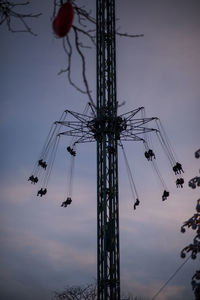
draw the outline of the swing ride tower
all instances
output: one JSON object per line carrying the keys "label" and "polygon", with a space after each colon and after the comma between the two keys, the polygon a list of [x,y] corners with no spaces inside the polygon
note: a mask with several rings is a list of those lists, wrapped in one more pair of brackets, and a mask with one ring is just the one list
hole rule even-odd
{"label": "swing ride tower", "polygon": [[119,212],[118,189],[118,163],[117,144],[123,124],[121,118],[117,116],[116,74],[116,56],[115,33],[115,0],[96,0],[97,40],[97,47],[96,51],[97,61],[97,116],[94,120],[94,126],[97,131],[96,137],[97,145],[97,259],[98,293],[98,300],[115,299],[120,299],[120,266],[119,243]]}
{"label": "swing ride tower", "polygon": [[[90,101],[88,104],[91,110],[91,114],[79,113],[68,110],[64,111],[59,121],[54,122],[52,126],[38,161],[35,166],[32,174],[28,180],[35,185],[38,181],[38,177],[43,176],[43,180],[39,180],[42,184],[37,196],[43,197],[47,192],[47,186],[54,161],[60,137],[64,135],[72,138],[73,144],[67,147],[67,151],[72,156],[67,200],[62,203],[61,207],[66,207],[72,203],[72,179],[74,160],[76,153],[75,148],[79,143],[96,142],[97,146],[97,300],[120,300],[120,258],[119,235],[119,206],[118,183],[118,145],[122,149],[129,179],[134,203],[134,211],[140,202],[122,142],[125,141],[143,142],[145,151],[144,155],[151,164],[159,179],[164,190],[161,201],[165,201],[169,195],[168,190],[156,164],[155,159],[156,158],[149,142],[147,133],[152,133],[156,135],[168,159],[172,169],[177,177],[183,172],[182,166],[175,157],[169,142],[165,131],[160,121],[157,117],[146,118],[145,115],[144,107],[140,107],[118,116],[118,107],[116,81],[116,44],[115,40],[116,36],[115,21],[115,0],[96,0],[96,20],[91,19],[87,12],[83,10],[81,17],[87,17],[92,23],[96,23],[96,57],[97,83],[97,94],[96,105],[92,102],[88,87],[87,80],[85,76],[85,60],[79,47],[81,44],[78,39],[77,28],[72,26],[75,33],[76,49],[82,59],[83,67],[83,80],[86,86],[86,94],[88,94]],[[65,50],[69,58],[68,75],[70,79],[71,54],[72,48],[69,38],[66,38]],[[176,186],[182,188],[184,182],[183,178],[176,178]],[[157,128],[149,127],[145,124],[154,121]],[[90,35],[90,29],[85,34],[93,39]],[[128,35],[131,37],[138,37],[143,35]],[[68,130],[63,131],[64,126]],[[81,8],[78,11],[80,14]],[[126,36],[126,34],[119,34]]]}

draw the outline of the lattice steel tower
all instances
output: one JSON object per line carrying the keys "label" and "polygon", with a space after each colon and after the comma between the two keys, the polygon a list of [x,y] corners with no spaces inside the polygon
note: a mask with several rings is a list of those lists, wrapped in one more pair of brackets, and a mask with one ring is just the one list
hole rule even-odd
{"label": "lattice steel tower", "polygon": [[[28,179],[34,184],[38,182],[38,175],[45,169],[42,186],[37,195],[41,197],[47,193],[47,186],[52,168],[60,136],[64,135],[73,137],[72,142],[67,148],[72,158],[72,163],[70,171],[70,178],[72,178],[73,164],[74,158],[76,154],[75,148],[77,144],[89,142],[97,142],[97,274],[98,300],[120,300],[120,269],[119,236],[119,210],[118,187],[118,145],[122,148],[131,186],[133,197],[135,201],[134,210],[140,203],[132,175],[123,146],[122,141],[142,141],[146,150],[144,154],[148,161],[150,161],[159,178],[164,191],[161,199],[165,201],[169,195],[169,193],[155,162],[155,155],[149,144],[147,133],[153,132],[157,135],[158,139],[166,154],[173,171],[177,177],[183,172],[181,164],[177,162],[163,127],[159,119],[154,117],[146,118],[144,112],[144,107],[140,107],[118,116],[118,105],[116,87],[116,47],[115,38],[116,34],[115,23],[115,0],[96,0],[96,20],[91,19],[83,9],[82,16],[85,16],[94,23],[96,22],[96,47],[97,69],[97,100],[96,107],[91,99],[85,75],[85,69],[83,69],[83,78],[86,84],[87,89],[87,93],[90,99],[89,105],[91,109],[91,115],[83,114],[67,110],[63,113],[59,121],[54,122],[46,141],[38,161],[34,168],[32,175]],[[67,200],[62,203],[61,207],[66,207],[72,203],[71,195],[72,184],[70,179],[69,190]],[[85,66],[85,61],[81,51],[76,29],[75,30],[76,46],[82,60],[83,65]],[[65,48],[69,61],[71,61],[71,44],[68,38]],[[184,181],[183,178],[177,178],[176,183],[177,187],[182,187]],[[146,124],[154,120],[157,128],[149,128]],[[135,115],[141,114],[140,118],[135,118]],[[60,130],[65,127],[69,128],[64,131]],[[142,35],[133,35],[130,37],[137,37]],[[86,31],[87,37],[90,31]],[[67,44],[69,48],[67,51]]]}
{"label": "lattice steel tower", "polygon": [[120,299],[120,265],[119,242],[119,216],[118,193],[118,165],[117,142],[119,138],[122,124],[117,116],[116,72],[116,56],[115,33],[115,0],[97,0],[96,12],[97,28],[97,118],[95,124],[98,128],[97,145],[97,232],[98,244],[97,248],[98,254],[97,258],[98,262],[97,272],[98,274],[98,300],[113,299]]}

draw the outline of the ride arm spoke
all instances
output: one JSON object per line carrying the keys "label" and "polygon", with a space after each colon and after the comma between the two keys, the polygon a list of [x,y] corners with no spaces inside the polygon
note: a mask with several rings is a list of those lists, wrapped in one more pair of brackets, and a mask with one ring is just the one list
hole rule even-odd
{"label": "ride arm spoke", "polygon": [[121,115],[120,116],[120,117],[124,117],[127,116],[126,119],[127,120],[128,120],[135,116],[138,112],[144,108],[145,107],[140,107],[140,108],[133,110],[127,113],[125,113]]}
{"label": "ride arm spoke", "polygon": [[75,144],[82,143],[86,143],[93,142],[97,141],[92,137],[94,136],[84,136],[86,137],[81,136],[80,138],[75,141]]}
{"label": "ride arm spoke", "polygon": [[135,134],[126,132],[127,133],[122,133],[120,139],[124,141],[145,141],[143,140],[145,139],[141,138]]}
{"label": "ride arm spoke", "polygon": [[77,119],[82,123],[86,123],[90,120],[92,120],[92,117],[79,113],[73,112],[74,111],[69,111],[67,112],[73,116],[73,117]]}
{"label": "ride arm spoke", "polygon": [[152,121],[156,119],[157,118],[152,117],[154,118],[144,118],[129,120],[128,124],[129,122],[135,126],[143,125]]}

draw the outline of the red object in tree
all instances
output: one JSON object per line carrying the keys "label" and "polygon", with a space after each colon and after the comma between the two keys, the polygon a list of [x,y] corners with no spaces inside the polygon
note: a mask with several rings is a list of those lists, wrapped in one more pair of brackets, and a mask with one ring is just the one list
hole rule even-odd
{"label": "red object in tree", "polygon": [[74,10],[71,3],[69,1],[61,6],[57,15],[53,22],[53,29],[57,36],[62,37],[66,36],[68,32],[69,32],[72,25],[74,14]]}

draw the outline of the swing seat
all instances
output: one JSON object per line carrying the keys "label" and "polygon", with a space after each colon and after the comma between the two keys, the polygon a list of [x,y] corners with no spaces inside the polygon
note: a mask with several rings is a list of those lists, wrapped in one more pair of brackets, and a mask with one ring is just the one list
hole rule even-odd
{"label": "swing seat", "polygon": [[72,203],[72,200],[69,196],[66,201],[66,204],[69,205]]}

